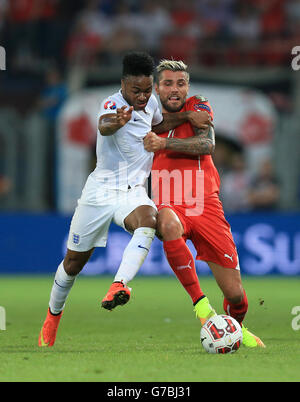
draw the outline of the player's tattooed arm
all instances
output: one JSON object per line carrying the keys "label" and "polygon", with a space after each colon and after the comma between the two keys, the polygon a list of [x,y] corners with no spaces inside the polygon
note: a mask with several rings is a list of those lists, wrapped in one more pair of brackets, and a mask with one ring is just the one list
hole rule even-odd
{"label": "player's tattooed arm", "polygon": [[105,114],[101,116],[100,115],[98,127],[101,134],[101,135],[105,136],[109,136],[114,134],[115,132],[121,128],[130,120],[132,115],[133,107],[130,107],[128,110],[126,106],[121,107],[123,108],[118,108],[116,113],[109,114]]}
{"label": "player's tattooed arm", "polygon": [[195,137],[191,137],[196,139],[196,141],[198,140],[196,147],[200,155],[203,154],[211,154],[214,152],[215,148],[215,134],[214,127],[211,126],[205,130],[202,130],[194,127]]}
{"label": "player's tattooed arm", "polygon": [[144,146],[147,151],[151,152],[155,152],[161,149],[166,149],[191,155],[200,155],[211,154],[214,152],[215,144],[215,136],[214,129],[211,125],[209,128],[203,129],[194,128],[195,136],[183,139],[179,138],[163,138],[158,136],[152,132],[148,133],[144,140]]}

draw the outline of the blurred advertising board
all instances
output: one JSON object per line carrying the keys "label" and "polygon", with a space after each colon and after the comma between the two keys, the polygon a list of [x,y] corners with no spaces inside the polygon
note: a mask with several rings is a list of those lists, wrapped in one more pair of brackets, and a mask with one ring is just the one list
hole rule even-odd
{"label": "blurred advertising board", "polygon": [[[285,275],[300,275],[300,214],[269,214],[244,214],[227,216],[228,221],[230,222],[238,250],[242,275],[266,275],[270,274]],[[0,214],[0,241],[1,246],[0,269],[0,274],[44,274],[54,273],[64,256],[69,226],[71,220],[71,216],[50,215]],[[130,235],[117,226],[112,225],[109,234],[107,248],[97,248],[82,272],[82,275],[96,275],[107,274],[113,277],[121,260],[123,251],[130,239]],[[164,254],[161,242],[156,237],[148,255],[138,275],[173,275]],[[205,262],[196,261],[198,275],[206,275],[211,273]],[[195,257],[195,250],[192,244],[188,241],[189,246]]]}

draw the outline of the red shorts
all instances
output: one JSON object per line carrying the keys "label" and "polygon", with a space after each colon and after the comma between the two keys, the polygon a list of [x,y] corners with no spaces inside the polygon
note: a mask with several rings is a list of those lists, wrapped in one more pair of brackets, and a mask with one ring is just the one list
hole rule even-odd
{"label": "red shorts", "polygon": [[164,208],[169,208],[174,211],[182,223],[184,230],[184,240],[190,239],[196,248],[197,254],[196,259],[215,263],[225,268],[230,268],[239,270],[239,264],[237,250],[232,235],[230,226],[225,218],[223,208],[218,196],[212,196],[204,200],[204,206],[202,214],[197,216],[188,216],[186,207],[180,205],[168,204],[163,204],[157,207],[159,211]]}

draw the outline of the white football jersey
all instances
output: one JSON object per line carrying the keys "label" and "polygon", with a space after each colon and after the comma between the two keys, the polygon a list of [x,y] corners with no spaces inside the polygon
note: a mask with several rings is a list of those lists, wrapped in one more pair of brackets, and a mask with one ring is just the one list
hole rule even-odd
{"label": "white football jersey", "polygon": [[[144,185],[146,180],[149,176],[151,170],[153,159],[153,153],[144,150],[143,139],[153,126],[162,122],[163,118],[156,99],[154,95],[152,94],[144,111],[133,111],[131,120],[120,129],[110,136],[102,136],[98,129],[96,150],[97,158],[97,164],[95,169],[91,174],[94,179],[105,187],[112,189],[127,190],[128,186],[133,187],[137,185]],[[130,106],[123,97],[120,89],[120,91],[105,99],[102,103],[97,118],[98,122],[101,115],[115,113],[117,109],[125,105],[129,108]]]}

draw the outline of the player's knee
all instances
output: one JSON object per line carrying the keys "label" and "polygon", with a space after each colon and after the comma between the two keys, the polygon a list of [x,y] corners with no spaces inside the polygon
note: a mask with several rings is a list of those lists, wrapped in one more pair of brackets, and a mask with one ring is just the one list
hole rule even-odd
{"label": "player's knee", "polygon": [[157,225],[157,219],[155,215],[153,214],[149,214],[140,219],[138,223],[138,227],[148,227],[154,229],[156,229]]}
{"label": "player's knee", "polygon": [[84,259],[76,256],[72,256],[72,257],[67,255],[64,260],[64,267],[65,271],[67,274],[72,276],[77,275],[80,273],[84,266],[86,262],[86,261],[85,257]]}
{"label": "player's knee", "polygon": [[161,219],[158,215],[157,226],[157,230],[161,238],[164,240],[174,239],[178,238],[182,236],[181,229],[181,228],[177,221],[173,220],[169,220]]}
{"label": "player's knee", "polygon": [[146,227],[154,229],[156,229],[157,223],[157,212],[153,207],[145,206],[144,205],[139,207],[127,216],[124,222],[126,229],[132,232],[133,232],[138,228],[142,227]]}
{"label": "player's knee", "polygon": [[225,296],[228,301],[232,304],[241,304],[244,298],[244,293],[243,289],[239,286],[235,288],[234,287],[228,291],[225,293],[227,293]]}
{"label": "player's knee", "polygon": [[239,304],[243,301],[241,300],[244,298],[239,295],[233,295],[229,297],[227,295],[226,299],[232,304]]}

